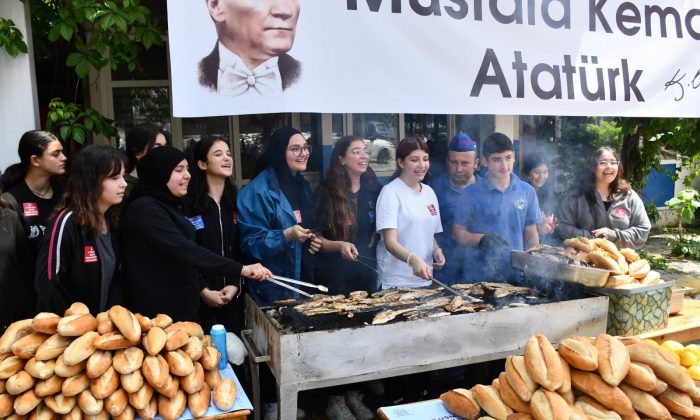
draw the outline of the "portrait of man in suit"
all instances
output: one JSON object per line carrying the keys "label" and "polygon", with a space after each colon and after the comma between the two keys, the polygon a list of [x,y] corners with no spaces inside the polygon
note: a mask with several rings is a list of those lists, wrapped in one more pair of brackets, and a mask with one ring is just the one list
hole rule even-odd
{"label": "portrait of man in suit", "polygon": [[269,98],[278,95],[298,81],[301,74],[301,63],[287,53],[293,46],[300,9],[299,0],[205,0],[210,15],[215,25],[218,39],[211,53],[199,61],[199,82],[201,86],[226,96],[239,97],[258,97]]}

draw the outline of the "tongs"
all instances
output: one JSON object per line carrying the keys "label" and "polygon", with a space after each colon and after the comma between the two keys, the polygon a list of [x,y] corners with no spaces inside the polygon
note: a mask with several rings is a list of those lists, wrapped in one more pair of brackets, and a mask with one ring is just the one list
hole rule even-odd
{"label": "tongs", "polygon": [[328,292],[328,288],[322,285],[318,285],[289,278],[274,275],[268,278],[267,280],[282,287],[284,287],[295,292],[307,297],[313,297],[312,295],[288,284],[287,283],[299,284],[300,285],[312,288],[315,288],[323,292]]}

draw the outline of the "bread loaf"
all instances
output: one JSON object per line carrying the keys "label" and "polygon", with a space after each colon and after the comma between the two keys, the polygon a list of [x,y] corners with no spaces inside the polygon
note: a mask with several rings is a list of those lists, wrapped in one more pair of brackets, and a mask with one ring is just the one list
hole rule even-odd
{"label": "bread loaf", "polygon": [[214,396],[214,402],[217,408],[225,412],[230,410],[233,406],[237,392],[236,385],[231,379],[226,378],[219,382],[213,392]]}
{"label": "bread loaf", "polygon": [[628,248],[622,248],[618,251],[630,262],[634,262],[639,260],[640,258],[636,251],[632,249]]}
{"label": "bread loaf", "polygon": [[141,368],[144,357],[143,351],[137,347],[130,347],[126,349],[117,351],[114,356],[113,364],[116,371],[122,374],[129,374]]}
{"label": "bread loaf", "polygon": [[170,375],[169,374],[163,386],[155,388],[158,393],[165,396],[169,398],[173,398],[179,389],[179,379]]}
{"label": "bread loaf", "polygon": [[625,274],[622,273],[616,260],[606,253],[597,250],[588,254],[588,258],[591,264],[592,264],[596,267],[603,269],[608,270],[615,274]]}
{"label": "bread loaf", "polygon": [[117,329],[113,322],[109,319],[102,321],[98,324],[97,331],[102,335],[118,331],[117,330]]}
{"label": "bread loaf", "polygon": [[158,413],[158,395],[154,394],[148,404],[142,409],[137,411],[138,416],[143,420],[151,420],[155,419]]}
{"label": "bread loaf", "polygon": [[98,414],[93,416],[89,415],[85,415],[84,420],[110,420],[110,416],[109,415],[103,407],[103,410],[98,413]]}
{"label": "bread loaf", "polygon": [[615,386],[619,385],[627,375],[629,369],[630,361],[629,353],[624,345],[617,339],[607,334],[600,334],[596,339],[596,347],[598,351],[598,370],[602,378],[609,384]]}
{"label": "bread loaf", "polygon": [[114,420],[134,420],[135,416],[136,413],[134,409],[131,405],[127,404],[123,412],[119,415],[114,417]]}
{"label": "bread loaf", "polygon": [[128,397],[127,393],[124,389],[118,388],[115,392],[108,396],[105,400],[105,408],[110,416],[115,417],[121,414],[126,407],[128,403]]}
{"label": "bread loaf", "polygon": [[596,238],[592,240],[596,245],[603,249],[606,252],[615,258],[620,256],[624,256],[620,252],[616,245],[612,241],[602,238]]}
{"label": "bread loaf", "polygon": [[208,385],[210,389],[214,389],[216,386],[222,379],[221,375],[217,368],[213,370],[206,370],[204,371],[204,375],[205,383]]}
{"label": "bread loaf", "polygon": [[180,389],[173,398],[168,398],[162,395],[158,397],[158,413],[166,420],[174,420],[181,416],[185,409],[186,408],[187,400],[185,393]]}
{"label": "bread loaf", "polygon": [[134,315],[141,328],[141,332],[143,333],[147,333],[152,327],[152,321],[148,318],[142,315],[142,314],[137,313],[135,314]]}
{"label": "bread loaf", "polygon": [[568,392],[557,392],[570,406],[574,403],[575,399],[575,396],[573,390],[569,390]]}
{"label": "bread loaf", "polygon": [[37,379],[47,379],[54,375],[55,371],[55,361],[51,360],[47,361],[39,361],[34,358],[30,358],[24,366],[24,370],[33,377]]}
{"label": "bread loaf", "polygon": [[589,396],[583,395],[576,400],[574,406],[580,409],[591,419],[611,420],[621,420],[621,416],[613,411],[609,410],[601,404]]}
{"label": "bread loaf", "polygon": [[132,393],[128,395],[130,404],[136,409],[140,410],[144,409],[149,402],[154,393],[153,388],[146,382],[136,393]]}
{"label": "bread loaf", "polygon": [[167,339],[167,335],[164,330],[159,327],[152,327],[145,336],[142,343],[144,348],[149,355],[153,356],[159,353],[164,347]]}
{"label": "bread loaf", "polygon": [[501,372],[499,376],[499,383],[498,392],[503,402],[516,412],[525,413],[530,413],[530,407],[529,403],[522,400],[509,384],[505,372]]}
{"label": "bread loaf", "polygon": [[4,380],[0,380],[0,394],[5,393],[5,385],[6,379],[2,379]]}
{"label": "bread loaf", "polygon": [[535,420],[552,420],[569,419],[569,410],[568,405],[564,399],[557,393],[541,389],[535,392],[530,402],[530,411]]}
{"label": "bread loaf", "polygon": [[52,335],[57,333],[57,327],[61,317],[56,314],[48,312],[41,312],[34,317],[31,324],[34,331],[47,334]]}
{"label": "bread loaf", "polygon": [[113,332],[100,336],[95,342],[95,348],[102,350],[116,350],[128,348],[138,344],[138,342],[133,342],[129,340],[121,334],[117,332]]}
{"label": "bread loaf", "polygon": [[627,375],[624,380],[625,383],[644,391],[652,391],[655,389],[656,381],[656,377],[651,367],[645,364],[637,362],[632,362]]}
{"label": "bread loaf", "polygon": [[65,364],[64,357],[65,356],[61,355],[56,359],[54,370],[55,374],[63,378],[66,378],[74,376],[82,372],[86,369],[86,361],[83,361],[77,364],[69,366]]}
{"label": "bread loaf", "polygon": [[560,360],[562,369],[562,379],[561,386],[555,391],[558,393],[563,394],[567,393],[571,391],[571,386],[570,367],[568,363],[564,358],[559,355]]}
{"label": "bread loaf", "polygon": [[606,407],[624,416],[633,414],[634,412],[631,402],[624,392],[621,391],[618,387],[610,385],[599,376],[592,373],[575,370],[571,372],[572,386],[576,389],[592,397]]}
{"label": "bread loaf", "polygon": [[585,237],[578,237],[574,238],[569,238],[564,240],[564,244],[572,247],[579,251],[588,253],[593,251],[594,247],[594,243],[589,239]]}
{"label": "bread loaf", "polygon": [[[450,413],[468,420],[473,420],[478,418],[481,410],[478,403],[469,390],[459,388],[448,391],[440,395],[440,399]],[[192,400],[194,396],[202,394],[199,392],[189,397],[190,403],[190,408],[192,411]],[[203,405],[203,401],[204,395],[202,395],[196,399],[199,404]],[[204,387],[202,391],[203,394],[208,387]]]}
{"label": "bread loaf", "polygon": [[122,386],[127,393],[132,393],[136,392],[143,386],[144,380],[140,370],[137,370],[129,374],[121,375],[120,381]]}
{"label": "bread loaf", "polygon": [[182,329],[176,329],[169,332],[166,331],[167,339],[166,338],[165,349],[168,351],[172,351],[182,347],[186,345],[189,338],[186,331]]}
{"label": "bread loaf", "polygon": [[13,407],[16,415],[22,416],[26,415],[39,405],[42,399],[35,394],[34,390],[30,389],[19,396],[15,398]]}
{"label": "bread loaf", "polygon": [[573,368],[588,371],[593,371],[598,369],[598,349],[587,340],[586,340],[581,337],[570,337],[562,340],[559,344],[559,353]]}
{"label": "bread loaf", "polygon": [[83,414],[80,408],[77,404],[77,401],[76,404],[72,410],[67,414],[63,416],[62,415],[62,420],[83,420]]}
{"label": "bread loaf", "polygon": [[154,387],[162,387],[165,383],[169,374],[169,370],[168,365],[164,358],[160,355],[154,356],[146,356],[142,364],[141,371],[146,381]]}
{"label": "bread loaf", "polygon": [[17,340],[12,346],[12,352],[19,358],[27,360],[34,357],[39,346],[49,338],[49,335],[41,333],[31,333]]}
{"label": "bread loaf", "polygon": [[104,403],[102,399],[98,399],[91,393],[88,388],[80,393],[77,399],[77,404],[86,415],[98,415],[102,411]]}
{"label": "bread loaf", "polygon": [[84,303],[80,302],[74,302],[64,313],[64,317],[73,316],[73,315],[77,315],[90,314],[89,309]]}
{"label": "bread loaf", "polygon": [[[507,420],[534,420],[534,418],[532,415],[523,413],[512,413],[514,414],[510,414],[507,418]],[[483,420],[483,417],[479,418]]]}
{"label": "bread loaf", "polygon": [[525,347],[524,357],[527,371],[532,379],[539,384],[550,391],[554,391],[560,387],[562,383],[562,368],[559,356],[552,346],[548,339],[543,335],[539,333],[529,339]]}
{"label": "bread loaf", "polygon": [[[211,390],[207,387],[202,387],[200,390],[192,394],[188,395],[188,405],[191,412],[194,417],[202,417],[208,410],[211,398]],[[480,410],[478,407],[474,417],[468,417],[452,411],[451,409],[459,409],[454,404],[454,400],[449,405],[443,400],[448,410],[467,419],[475,419]],[[477,404],[475,399],[472,403]],[[465,413],[467,411],[461,411],[461,413]],[[451,393],[455,391],[447,391]]]}
{"label": "bread loaf", "polygon": [[40,380],[36,383],[35,388],[35,394],[39,397],[43,397],[55,394],[61,392],[61,390],[64,379],[57,375],[55,375],[50,378],[44,380]]}
{"label": "bread loaf", "polygon": [[16,321],[9,326],[0,338],[0,354],[12,352],[12,345],[18,340],[34,331],[32,327],[32,319],[25,319],[27,320]]}
{"label": "bread loaf", "polygon": [[680,392],[672,387],[670,387],[656,398],[672,413],[674,413],[684,417],[692,417],[694,414],[692,399],[686,394]]}
{"label": "bread loaf", "polygon": [[10,416],[14,411],[14,397],[4,393],[0,393],[0,418],[4,418]]}
{"label": "bread loaf", "polygon": [[217,369],[218,362],[221,356],[220,352],[214,347],[211,346],[203,347],[202,357],[199,360],[205,370],[213,370]]}
{"label": "bread loaf", "polygon": [[90,331],[96,331],[99,323],[96,318],[89,314],[83,314],[81,315],[74,315],[65,317],[60,320],[58,324],[57,331],[60,335],[68,337],[76,337],[81,336]]}
{"label": "bread loaf", "polygon": [[668,390],[668,384],[657,377],[656,380],[655,385],[653,390],[649,391],[649,393],[655,396],[657,396],[661,394],[666,391],[667,388]]}
{"label": "bread loaf", "polygon": [[199,362],[194,362],[194,368],[191,374],[180,378],[180,387],[188,394],[192,394],[197,392],[203,388],[205,384],[204,377],[204,372],[203,368]]}
{"label": "bread loaf", "polygon": [[65,337],[57,334],[52,335],[37,348],[35,354],[35,358],[40,361],[45,361],[54,359],[61,355],[70,344],[72,341],[72,337]]}
{"label": "bread loaf", "polygon": [[[472,389],[472,394],[477,401],[480,407],[491,416],[499,420],[506,419],[508,415],[513,413],[513,410],[504,403],[496,391],[492,386],[476,385]],[[214,392],[216,401],[216,388]]]}
{"label": "bread loaf", "polygon": [[201,358],[203,349],[202,343],[200,338],[192,336],[193,337],[189,337],[188,342],[184,347],[184,351],[190,358],[194,362],[198,361]]}
{"label": "bread loaf", "polygon": [[104,399],[116,391],[119,386],[119,377],[113,367],[109,367],[102,375],[91,380],[90,389],[92,394],[99,399]]}
{"label": "bread loaf", "polygon": [[22,370],[26,362],[26,361],[15,356],[10,356],[3,360],[0,364],[0,379],[7,379],[14,375],[18,372]]}
{"label": "bread loaf", "polygon": [[44,399],[45,404],[53,411],[58,414],[65,415],[71,412],[76,405],[77,401],[75,397],[67,397],[60,393],[53,395],[49,396]]}
{"label": "bread loaf", "polygon": [[645,286],[657,284],[661,282],[660,273],[656,271],[652,270],[650,271],[649,271],[645,277],[640,280],[640,283]]}
{"label": "bread loaf", "polygon": [[640,413],[655,419],[671,420],[671,415],[667,408],[649,393],[624,383],[620,385],[620,389],[628,396],[635,410]]}
{"label": "bread loaf", "polygon": [[119,305],[114,305],[109,310],[109,315],[111,320],[123,336],[132,342],[137,342],[141,337],[141,328],[135,316],[127,309]]}
{"label": "bread loaf", "polygon": [[66,378],[63,382],[61,390],[64,395],[69,397],[78,395],[82,392],[86,390],[90,387],[90,379],[84,374],[80,374],[69,378]]}
{"label": "bread loaf", "polygon": [[67,347],[63,354],[64,362],[67,365],[74,365],[88,359],[97,349],[94,345],[95,342],[99,336],[98,332],[91,331],[77,338]]}
{"label": "bread loaf", "polygon": [[659,346],[653,346],[643,342],[627,346],[631,361],[644,363],[650,366],[657,377],[668,384],[688,393],[692,393],[696,391],[694,382],[685,369],[677,363],[675,359]]}
{"label": "bread loaf", "polygon": [[202,341],[202,345],[203,347],[212,346],[211,337],[210,335],[206,335],[200,340]]}
{"label": "bread loaf", "polygon": [[177,350],[166,353],[166,360],[168,364],[169,368],[171,374],[178,376],[186,376],[190,374],[194,371],[194,366],[192,361],[189,357],[185,352],[181,350]]}
{"label": "bread loaf", "polygon": [[152,320],[152,326],[157,327],[164,329],[170,326],[173,322],[171,317],[165,314],[159,314],[154,318]]}
{"label": "bread loaf", "polygon": [[107,351],[98,350],[90,356],[87,360],[86,369],[86,373],[89,378],[96,378],[103,374],[111,367],[113,362],[111,352]]}
{"label": "bread loaf", "polygon": [[166,333],[173,331],[178,329],[183,330],[187,333],[188,337],[195,337],[202,338],[204,334],[202,327],[198,323],[189,321],[181,321],[172,324],[165,328]]}
{"label": "bread loaf", "polygon": [[644,278],[648,274],[650,270],[650,266],[647,260],[644,259],[640,259],[636,261],[629,264],[629,274],[636,278]]}
{"label": "bread loaf", "polygon": [[7,379],[5,385],[7,393],[14,396],[19,395],[30,389],[33,389],[36,381],[37,380],[30,375],[25,371],[23,370],[18,372],[14,375]]}
{"label": "bread loaf", "polygon": [[610,275],[605,285],[606,288],[619,288],[633,284],[635,279],[631,276],[626,274],[619,274],[617,275]]}

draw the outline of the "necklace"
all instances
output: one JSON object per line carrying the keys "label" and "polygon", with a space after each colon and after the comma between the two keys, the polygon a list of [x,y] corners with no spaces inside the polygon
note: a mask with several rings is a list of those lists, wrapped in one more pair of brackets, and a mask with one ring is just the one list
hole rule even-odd
{"label": "necklace", "polygon": [[38,197],[42,199],[46,199],[50,192],[52,192],[52,187],[49,187],[46,192],[42,194],[35,191],[31,188],[29,188],[32,193]]}

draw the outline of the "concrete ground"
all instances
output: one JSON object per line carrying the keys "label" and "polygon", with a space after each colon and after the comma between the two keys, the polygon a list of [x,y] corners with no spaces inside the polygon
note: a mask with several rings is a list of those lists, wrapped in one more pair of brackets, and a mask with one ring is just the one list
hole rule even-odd
{"label": "concrete ground", "polygon": [[[686,293],[692,295],[700,295],[700,261],[693,260],[685,258],[672,257],[670,248],[666,241],[676,235],[674,230],[669,231],[653,229],[646,244],[642,249],[652,254],[657,254],[665,257],[669,263],[665,270],[659,270],[663,279],[676,281],[676,285],[690,287],[694,290]],[[700,240],[700,230],[695,229],[689,233]]]}

